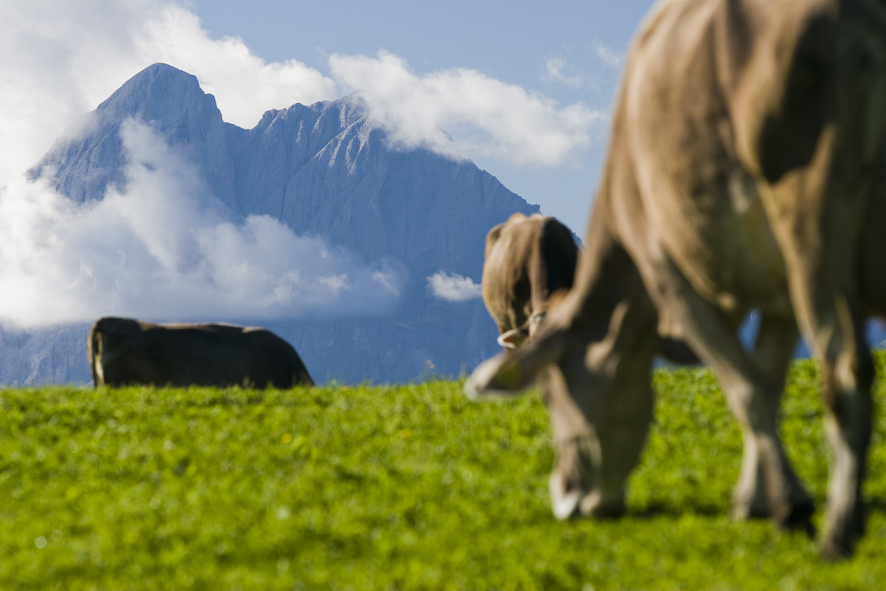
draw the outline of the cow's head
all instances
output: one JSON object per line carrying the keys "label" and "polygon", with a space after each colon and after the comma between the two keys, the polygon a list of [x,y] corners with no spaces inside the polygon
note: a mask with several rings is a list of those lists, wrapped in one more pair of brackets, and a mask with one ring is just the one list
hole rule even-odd
{"label": "cow's head", "polygon": [[505,349],[514,349],[521,345],[528,339],[536,335],[544,323],[549,313],[555,310],[567,296],[570,291],[567,289],[557,289],[547,300],[543,308],[532,313],[524,325],[501,334],[496,341]]}

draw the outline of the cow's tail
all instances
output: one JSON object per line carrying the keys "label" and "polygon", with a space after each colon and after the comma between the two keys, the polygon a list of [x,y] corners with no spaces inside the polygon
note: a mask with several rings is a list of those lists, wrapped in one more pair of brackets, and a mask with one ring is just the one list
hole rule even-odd
{"label": "cow's tail", "polygon": [[98,320],[91,328],[87,340],[87,356],[94,382],[94,386],[97,387],[104,384],[101,368],[97,365],[101,363],[102,343],[101,324],[103,320]]}

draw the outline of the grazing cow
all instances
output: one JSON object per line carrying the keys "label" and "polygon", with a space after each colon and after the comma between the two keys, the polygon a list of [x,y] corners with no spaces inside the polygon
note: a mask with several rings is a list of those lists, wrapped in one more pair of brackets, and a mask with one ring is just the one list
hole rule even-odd
{"label": "grazing cow", "polygon": [[284,340],[265,329],[224,324],[156,324],[124,318],[106,317],[97,321],[89,332],[87,352],[95,386],[120,386],[138,384],[185,387],[190,385],[223,387],[228,386],[291,388],[296,385],[315,385],[294,348]]}
{"label": "grazing cow", "polygon": [[[787,369],[799,333],[808,341],[821,365],[827,432],[833,455],[821,550],[827,558],[849,555],[864,528],[860,494],[871,431],[873,363],[862,333],[865,313],[886,313],[884,244],[886,204],[880,194],[886,108],[886,4],[881,0],[671,0],[658,3],[633,42],[614,116],[610,149],[574,287],[533,340],[511,354],[497,356],[477,368],[466,386],[469,394],[523,389],[546,365],[557,364],[563,377],[550,406],[560,457],[551,488],[555,511],[559,516],[616,514],[624,510],[624,482],[639,457],[652,415],[650,364],[659,332],[684,339],[717,374],[744,435],[744,459],[732,502],[737,517],[770,516],[777,524],[811,530],[812,501],[791,468],[778,435],[780,401]],[[754,351],[746,352],[735,334],[740,321],[750,308],[759,308],[762,319]]]}
{"label": "grazing cow", "polygon": [[567,290],[572,287],[578,254],[578,249],[568,228],[554,218],[535,214],[528,217],[519,212],[512,215],[507,221],[492,228],[486,236],[485,257],[481,283],[484,303],[500,332],[499,342],[503,347],[512,348],[518,345],[537,329],[547,312],[549,298],[559,290]]}

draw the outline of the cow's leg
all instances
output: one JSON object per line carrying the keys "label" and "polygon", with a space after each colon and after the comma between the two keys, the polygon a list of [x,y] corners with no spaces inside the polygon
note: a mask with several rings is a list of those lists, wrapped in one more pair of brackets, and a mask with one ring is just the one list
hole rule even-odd
{"label": "cow's leg", "polygon": [[863,319],[858,309],[846,298],[838,295],[829,300],[821,296],[824,287],[816,287],[817,281],[811,281],[809,286],[796,295],[805,304],[797,307],[803,330],[812,343],[822,371],[822,393],[826,406],[825,427],[833,453],[822,547],[823,555],[834,558],[851,554],[856,540],[863,535],[864,526],[861,487],[864,475],[867,451],[871,435],[873,406],[870,391],[874,376],[873,362],[867,345],[864,340]]}
{"label": "cow's leg", "polygon": [[671,318],[684,332],[685,339],[692,348],[717,374],[731,409],[742,427],[746,447],[743,478],[737,490],[741,502],[748,509],[739,509],[738,514],[747,511],[749,515],[755,503],[756,477],[761,475],[769,514],[778,525],[808,530],[809,497],[801,488],[780,443],[778,432],[778,402],[784,377],[773,379],[779,365],[784,370],[785,363],[774,363],[769,371],[744,350],[734,330],[722,312],[700,296],[670,260],[650,257],[641,261],[640,267],[653,298],[660,309],[666,309]]}
{"label": "cow's leg", "polygon": [[[589,362],[593,363],[595,371],[605,374],[615,367],[608,395],[604,399],[604,405],[598,427],[601,444],[601,463],[599,473],[599,487],[602,499],[624,503],[625,485],[630,473],[638,463],[653,419],[654,399],[652,384],[652,362],[658,348],[659,339],[657,334],[655,313],[647,294],[643,292],[640,296],[644,302],[632,301],[618,330],[618,336],[612,346],[601,350],[599,345],[589,351]],[[594,507],[592,500],[587,500],[582,508],[585,513]],[[620,320],[615,314],[614,321]]]}
{"label": "cow's leg", "polygon": [[784,258],[791,299],[801,333],[810,344],[821,365],[823,395],[826,407],[826,429],[833,453],[822,545],[822,555],[833,558],[851,554],[856,540],[863,534],[863,514],[860,496],[872,426],[872,403],[870,391],[874,375],[872,359],[863,335],[863,320],[859,298],[858,249],[870,191],[869,178],[861,158],[846,159],[857,139],[877,129],[868,121],[862,129],[830,131],[822,134],[808,173],[790,174],[762,194],[767,213]]}
{"label": "cow's leg", "polygon": [[[730,396],[729,401],[733,413],[738,419],[742,427],[744,443],[744,453],[740,478],[734,493],[732,515],[737,518],[774,516],[767,499],[772,495],[777,495],[779,490],[767,495],[766,485],[779,479],[768,478],[764,471],[765,467],[774,463],[766,458],[766,454],[776,450],[778,454],[784,456],[779,439],[771,440],[768,432],[759,432],[754,429],[754,421],[747,415],[751,409]],[[764,399],[767,415],[773,415],[778,423],[780,402],[787,370],[797,343],[798,333],[795,320],[763,316],[754,351],[754,357],[769,383],[769,399]],[[813,534],[810,518],[814,510],[813,502],[792,471],[787,471],[784,476],[790,514],[785,518],[778,518],[789,526],[805,528],[809,534]]]}
{"label": "cow's leg", "polygon": [[[571,348],[558,365],[551,365],[539,375],[539,385],[550,415],[557,458],[549,482],[552,509],[556,517],[561,520],[581,516],[581,500],[594,491],[596,482],[595,473],[600,460],[600,450],[597,435],[584,413],[570,393],[570,387],[586,391],[590,386],[591,378],[583,364],[580,354]],[[570,377],[568,385],[563,373],[568,373]]]}
{"label": "cow's leg", "polygon": [[827,405],[826,426],[827,435],[834,453],[828,492],[828,507],[824,525],[824,536],[822,542],[822,552],[829,557],[849,555],[853,549],[855,541],[864,534],[864,518],[861,497],[861,487],[864,475],[866,457],[871,435],[873,407],[870,389],[872,384],[874,371],[869,349],[863,339],[863,328],[860,318],[856,318],[854,329],[855,342],[845,350],[822,363],[823,393]]}
{"label": "cow's leg", "polygon": [[550,375],[551,381],[544,386],[553,385],[551,413],[559,460],[551,477],[551,496],[555,514],[561,518],[580,515],[600,517],[616,516],[624,512],[625,482],[640,457],[652,419],[654,401],[651,383],[651,365],[658,343],[655,312],[641,284],[637,281],[636,290],[614,310],[609,331],[603,340],[572,349]]}

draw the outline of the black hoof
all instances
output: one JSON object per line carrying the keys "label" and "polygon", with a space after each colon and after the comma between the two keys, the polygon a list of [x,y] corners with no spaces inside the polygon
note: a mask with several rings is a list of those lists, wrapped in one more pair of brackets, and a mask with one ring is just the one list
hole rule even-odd
{"label": "black hoof", "polygon": [[816,529],[811,519],[815,509],[813,502],[804,502],[793,506],[785,518],[781,520],[779,525],[784,529],[791,531],[802,531],[810,538],[814,538],[816,534]]}
{"label": "black hoof", "polygon": [[846,540],[835,541],[833,540],[825,540],[822,544],[820,550],[820,554],[823,559],[830,561],[836,561],[848,559],[853,553],[855,544]]}
{"label": "black hoof", "polygon": [[825,532],[821,545],[820,552],[823,558],[830,560],[838,560],[848,558],[853,554],[855,547],[857,541],[863,537],[865,529],[864,518],[864,507],[859,505],[841,534],[839,527],[833,527]]}

